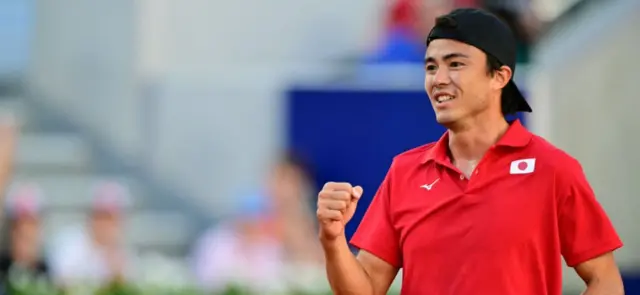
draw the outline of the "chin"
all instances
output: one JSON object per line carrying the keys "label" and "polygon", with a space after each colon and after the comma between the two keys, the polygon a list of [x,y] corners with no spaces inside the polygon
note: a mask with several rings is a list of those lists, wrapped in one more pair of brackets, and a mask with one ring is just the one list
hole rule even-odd
{"label": "chin", "polygon": [[443,113],[439,113],[441,114],[436,113],[436,121],[440,124],[445,126],[450,125],[454,123],[458,120],[457,116],[452,115],[454,114]]}

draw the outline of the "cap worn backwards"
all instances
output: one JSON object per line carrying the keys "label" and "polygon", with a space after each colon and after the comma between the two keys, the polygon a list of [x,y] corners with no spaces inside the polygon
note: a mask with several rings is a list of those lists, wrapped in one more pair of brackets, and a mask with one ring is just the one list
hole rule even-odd
{"label": "cap worn backwards", "polygon": [[[517,43],[514,34],[506,24],[496,16],[483,10],[468,8],[463,8],[454,10],[448,14],[438,17],[435,25],[429,34],[427,40],[427,47],[433,40],[440,39],[449,39],[459,41],[475,47],[496,59],[500,63],[509,67],[514,74],[516,69]],[[512,78],[503,90],[502,97],[502,111],[504,115],[511,114],[518,112],[532,112],[531,108],[514,82]]]}

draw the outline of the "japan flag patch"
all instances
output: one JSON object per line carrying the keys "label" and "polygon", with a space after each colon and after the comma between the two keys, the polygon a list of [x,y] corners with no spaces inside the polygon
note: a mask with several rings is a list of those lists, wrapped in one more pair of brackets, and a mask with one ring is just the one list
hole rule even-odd
{"label": "japan flag patch", "polygon": [[516,160],[511,162],[510,170],[510,174],[529,174],[533,172],[534,172],[536,159],[534,158],[530,158],[528,159],[524,159]]}

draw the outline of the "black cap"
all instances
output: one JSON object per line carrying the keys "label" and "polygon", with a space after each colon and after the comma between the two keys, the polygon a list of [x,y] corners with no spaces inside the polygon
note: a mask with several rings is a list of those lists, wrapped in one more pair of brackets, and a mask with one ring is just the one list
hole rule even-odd
{"label": "black cap", "polygon": [[[436,24],[428,35],[427,42],[427,47],[431,41],[438,39],[450,39],[466,43],[479,49],[498,60],[503,65],[510,67],[515,74],[517,53],[517,43],[514,35],[510,28],[496,16],[488,12],[479,9],[467,8],[462,8],[454,10],[448,14],[441,16],[436,19]],[[532,112],[531,108],[514,82],[512,77],[503,90],[501,103],[503,114],[507,115],[519,112]]]}

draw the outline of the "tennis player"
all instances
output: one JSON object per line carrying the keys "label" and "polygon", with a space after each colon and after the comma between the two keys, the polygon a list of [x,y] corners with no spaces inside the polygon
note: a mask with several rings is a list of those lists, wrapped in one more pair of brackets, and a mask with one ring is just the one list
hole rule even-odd
{"label": "tennis player", "polygon": [[356,258],[350,251],[343,228],[352,217],[363,188],[346,183],[327,183],[319,194],[317,216],[320,223],[320,239],[324,248],[328,278],[335,294],[385,295],[399,270],[403,269],[402,295],[562,295],[562,258],[586,283],[585,295],[611,295],[624,293],[621,277],[612,252],[622,246],[621,241],[590,187],[578,161],[566,153],[526,130],[518,120],[508,122],[505,115],[532,111],[513,81],[516,57],[516,43],[510,29],[495,16],[477,9],[459,9],[438,18],[427,40],[425,87],[435,112],[437,121],[449,130],[437,141],[397,155],[351,242],[360,251]]}

